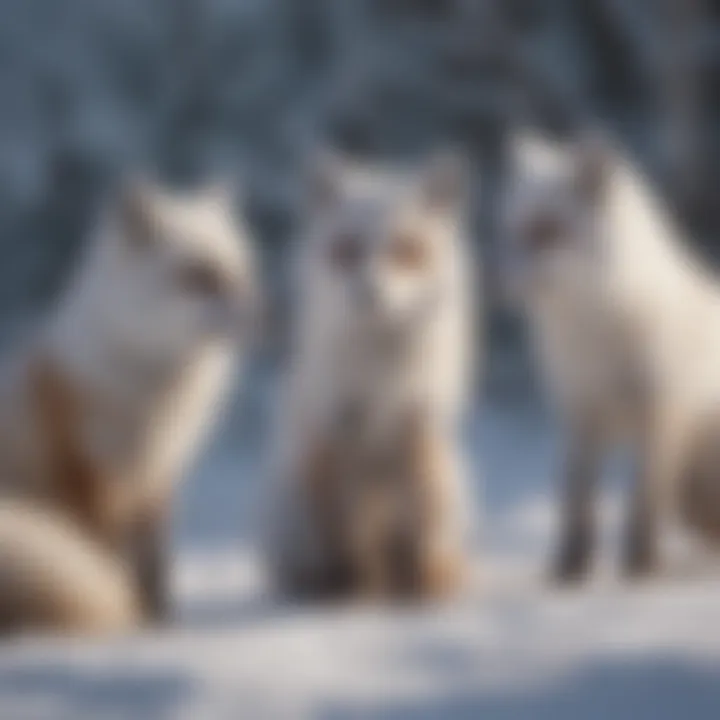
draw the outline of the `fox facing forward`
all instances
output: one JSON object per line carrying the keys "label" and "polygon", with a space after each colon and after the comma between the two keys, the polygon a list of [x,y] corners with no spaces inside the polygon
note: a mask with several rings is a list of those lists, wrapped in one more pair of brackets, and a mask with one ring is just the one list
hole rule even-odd
{"label": "fox facing forward", "polygon": [[339,157],[325,157],[318,163],[310,183],[303,231],[296,261],[296,310],[291,358],[280,401],[268,553],[272,577],[280,590],[296,597],[380,596],[387,598],[437,597],[454,592],[464,576],[464,483],[457,431],[470,383],[471,288],[469,260],[462,229],[463,171],[451,158],[438,159],[418,172],[395,172],[359,166]]}
{"label": "fox facing forward", "polygon": [[660,561],[660,532],[669,520],[679,519],[706,536],[717,536],[720,525],[720,465],[708,439],[717,433],[720,398],[720,286],[692,256],[675,225],[640,174],[602,139],[587,136],[566,149],[526,138],[518,144],[524,168],[511,185],[506,208],[508,277],[529,317],[534,344],[566,429],[568,447],[564,470],[562,528],[554,575],[563,580],[579,579],[587,573],[594,548],[597,485],[603,456],[619,442],[628,443],[634,451],[636,468],[627,516],[622,565],[629,576],[647,575]]}
{"label": "fox facing forward", "polygon": [[[93,609],[112,587],[128,584],[121,611],[108,615],[124,625],[131,618],[163,619],[168,610],[166,523],[172,493],[227,391],[236,358],[236,340],[250,324],[257,290],[250,244],[233,219],[229,198],[219,188],[187,195],[171,194],[147,182],[128,183],[104,212],[82,260],[53,314],[25,346],[9,359],[0,380],[0,497],[3,503],[19,503],[22,518],[11,527],[27,525],[33,551],[19,552],[24,543],[6,528],[0,537],[0,577],[25,578],[32,587],[41,587],[46,608],[57,599],[55,625],[77,628],[82,613],[75,606],[72,619],[61,617],[69,585],[79,582],[77,568],[93,569],[83,574],[88,617],[98,616]],[[68,554],[48,578],[40,537],[61,537]],[[6,608],[0,599],[0,613],[6,626],[33,626],[32,602],[24,617],[16,604]],[[25,556],[34,558],[21,573],[16,567]],[[105,588],[91,578],[115,577]],[[48,557],[58,557],[58,551],[48,548]]]}

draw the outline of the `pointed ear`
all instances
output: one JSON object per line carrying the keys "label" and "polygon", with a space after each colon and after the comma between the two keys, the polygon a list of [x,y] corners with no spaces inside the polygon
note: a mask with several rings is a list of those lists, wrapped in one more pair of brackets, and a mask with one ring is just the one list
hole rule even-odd
{"label": "pointed ear", "polygon": [[518,172],[522,174],[552,174],[556,173],[566,166],[566,155],[558,142],[550,138],[532,131],[520,129],[515,131],[512,137],[511,151],[513,164]]}
{"label": "pointed ear", "polygon": [[315,157],[312,161],[307,176],[307,197],[310,207],[317,212],[329,209],[340,199],[345,163],[344,159],[334,151],[323,149]]}
{"label": "pointed ear", "polygon": [[213,206],[229,211],[233,210],[239,194],[239,189],[236,181],[228,176],[222,176],[211,181],[202,189],[200,194],[204,201]]}
{"label": "pointed ear", "polygon": [[420,188],[423,205],[434,212],[443,212],[454,211],[466,201],[469,189],[469,180],[470,174],[467,162],[459,153],[446,151],[433,156],[421,175]]}
{"label": "pointed ear", "polygon": [[611,153],[607,141],[597,134],[593,133],[580,138],[575,147],[573,179],[576,191],[580,197],[586,201],[594,203],[602,200],[608,185],[611,168]]}
{"label": "pointed ear", "polygon": [[120,188],[116,208],[117,219],[123,240],[134,247],[139,248],[145,248],[152,244],[156,233],[154,208],[155,202],[155,189],[147,179],[137,177],[125,179]]}

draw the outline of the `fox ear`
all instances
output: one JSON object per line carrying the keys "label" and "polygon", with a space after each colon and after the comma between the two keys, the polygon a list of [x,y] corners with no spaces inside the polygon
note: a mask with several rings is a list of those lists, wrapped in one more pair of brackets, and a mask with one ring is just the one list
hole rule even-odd
{"label": "fox ear", "polygon": [[326,210],[334,205],[339,199],[341,195],[342,180],[345,169],[345,161],[339,154],[328,149],[324,149],[317,154],[311,164],[307,180],[308,194],[308,200],[313,210],[319,211]]}
{"label": "fox ear", "polygon": [[598,135],[593,133],[580,138],[576,144],[574,166],[574,182],[577,193],[583,199],[590,202],[596,202],[601,201],[608,186],[611,166],[611,155],[609,147],[606,141]]}
{"label": "fox ear", "polygon": [[556,173],[566,166],[566,156],[561,145],[555,140],[544,135],[524,129],[520,129],[515,131],[512,137],[511,152],[512,161],[517,171],[521,174],[543,175]]}
{"label": "fox ear", "polygon": [[226,176],[222,176],[212,180],[202,189],[200,194],[204,201],[213,206],[223,209],[232,211],[239,193],[237,184],[234,179]]}
{"label": "fox ear", "polygon": [[465,160],[456,152],[444,151],[433,156],[422,174],[420,184],[420,189],[424,205],[432,211],[445,212],[457,209],[466,199],[469,187],[469,169]]}
{"label": "fox ear", "polygon": [[155,190],[145,178],[134,177],[125,180],[120,187],[116,210],[120,231],[124,241],[136,248],[144,248],[152,244],[156,233],[154,208],[155,200]]}

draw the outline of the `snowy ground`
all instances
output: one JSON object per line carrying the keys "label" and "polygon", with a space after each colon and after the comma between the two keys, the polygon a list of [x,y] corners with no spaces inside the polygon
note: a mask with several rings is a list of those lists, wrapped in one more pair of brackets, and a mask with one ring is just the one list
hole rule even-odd
{"label": "snowy ground", "polygon": [[[496,406],[474,428],[484,479],[484,550],[477,552],[477,573],[472,591],[450,608],[408,612],[361,608],[327,611],[282,607],[265,598],[250,544],[258,489],[256,466],[262,424],[256,414],[229,419],[234,432],[223,432],[186,489],[179,515],[176,585],[180,620],[176,629],[111,642],[24,640],[0,649],[0,719],[205,718],[443,718],[614,718],[653,719],[719,717],[720,702],[720,575],[707,569],[628,590],[613,578],[610,552],[590,587],[581,591],[554,592],[542,581],[553,532],[551,477],[554,440],[540,411]],[[609,538],[618,515],[611,491],[603,506]]]}

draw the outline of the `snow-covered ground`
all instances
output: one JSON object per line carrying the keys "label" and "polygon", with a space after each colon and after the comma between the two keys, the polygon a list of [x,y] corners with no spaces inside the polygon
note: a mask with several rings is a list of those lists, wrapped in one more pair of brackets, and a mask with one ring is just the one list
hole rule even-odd
{"label": "snow-covered ground", "polygon": [[[264,595],[261,576],[250,547],[260,481],[256,467],[263,437],[261,417],[244,413],[231,418],[184,492],[178,518],[176,583],[179,620],[175,627],[157,633],[107,642],[25,639],[0,649],[0,719],[45,718],[75,720],[111,718],[340,718],[559,718],[659,719],[720,717],[720,575],[708,568],[629,589],[613,578],[611,552],[588,589],[561,592],[550,589],[543,579],[553,533],[552,469],[555,444],[549,424],[539,410],[496,405],[472,427],[473,446],[479,449],[476,476],[483,476],[483,530],[473,586],[463,599],[446,608],[408,611],[355,608],[325,610],[279,606]],[[611,540],[618,510],[612,487],[602,507]]]}

